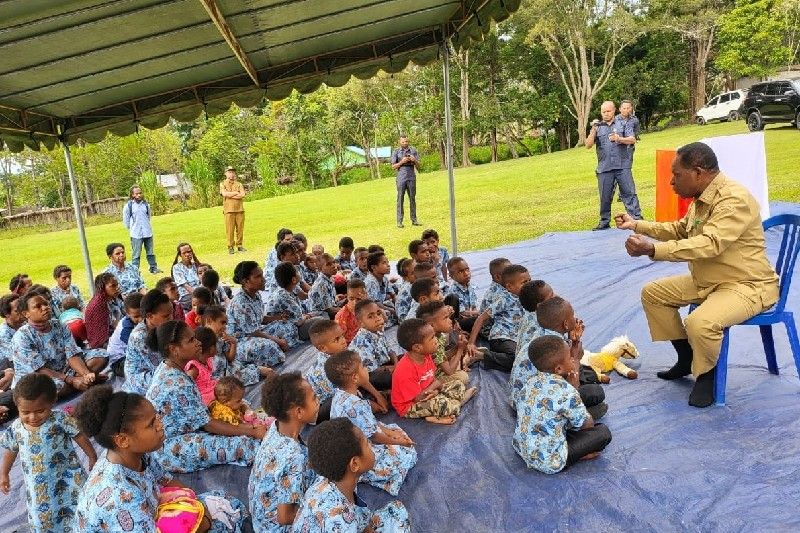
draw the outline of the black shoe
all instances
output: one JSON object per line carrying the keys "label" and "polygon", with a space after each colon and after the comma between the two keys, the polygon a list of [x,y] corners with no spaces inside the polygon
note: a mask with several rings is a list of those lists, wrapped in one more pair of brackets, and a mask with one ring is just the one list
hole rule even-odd
{"label": "black shoe", "polygon": [[238,248],[238,252],[242,253],[247,251],[247,249],[242,246],[239,246]]}
{"label": "black shoe", "polygon": [[404,224],[401,222],[397,224],[397,227],[400,228],[404,228]]}
{"label": "black shoe", "polygon": [[701,408],[709,407],[714,403],[715,373],[715,368],[712,368],[711,370],[699,376],[690,394],[688,402],[690,406]]}
{"label": "black shoe", "polygon": [[235,252],[233,247],[229,247],[228,249],[228,253],[231,255],[233,255]]}
{"label": "black shoe", "polygon": [[603,401],[602,403],[586,408],[589,413],[595,421],[600,419],[607,413],[608,409],[608,404]]}
{"label": "black shoe", "polygon": [[601,223],[592,229],[592,231],[598,231],[603,230],[610,229],[610,225],[608,224],[603,224]]}
{"label": "black shoe", "polygon": [[422,226],[422,224],[416,221],[414,221],[413,223],[412,221],[412,226]]}
{"label": "black shoe", "polygon": [[163,273],[163,271],[157,267],[155,268],[150,270],[150,273],[153,274],[158,274]]}
{"label": "black shoe", "polygon": [[693,352],[690,344],[687,339],[677,339],[671,341],[678,355],[678,360],[669,370],[657,372],[657,377],[666,380],[672,380],[684,377],[690,374],[693,356]]}

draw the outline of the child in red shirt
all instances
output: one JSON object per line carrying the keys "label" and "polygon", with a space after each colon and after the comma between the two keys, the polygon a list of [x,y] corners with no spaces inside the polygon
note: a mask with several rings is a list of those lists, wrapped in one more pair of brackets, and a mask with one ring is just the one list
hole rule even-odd
{"label": "child in red shirt", "polygon": [[335,319],[344,333],[346,343],[349,345],[358,332],[360,326],[355,314],[355,306],[359,301],[367,299],[366,288],[364,282],[359,279],[352,279],[347,282],[347,304],[336,314]]}
{"label": "child in red shirt", "polygon": [[397,339],[400,346],[406,350],[406,354],[398,362],[393,373],[391,398],[393,406],[399,415],[408,418],[423,418],[429,422],[441,424],[453,424],[463,405],[473,397],[477,390],[475,387],[467,389],[461,381],[455,380],[444,383],[435,378],[436,367],[431,354],[437,350],[438,342],[433,328],[422,319],[410,318],[400,324],[397,333]]}
{"label": "child in red shirt", "polygon": [[194,330],[201,325],[201,321],[202,309],[212,304],[212,293],[207,287],[198,287],[193,290],[191,303],[192,305],[191,309],[185,316],[185,321],[193,331]]}

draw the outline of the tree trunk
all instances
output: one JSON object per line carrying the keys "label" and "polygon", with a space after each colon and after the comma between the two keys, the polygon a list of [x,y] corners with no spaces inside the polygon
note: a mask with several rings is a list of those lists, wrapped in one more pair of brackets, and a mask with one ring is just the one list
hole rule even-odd
{"label": "tree trunk", "polygon": [[498,162],[498,157],[497,134],[497,128],[493,126],[490,133],[491,157],[491,162]]}
{"label": "tree trunk", "polygon": [[469,53],[467,49],[459,54],[461,59],[460,64],[460,95],[462,131],[462,166],[466,167],[470,165],[469,154],[470,142],[470,135],[468,126],[470,118],[469,85]]}
{"label": "tree trunk", "polygon": [[505,125],[505,139],[511,155],[513,159],[518,159],[519,155],[516,148],[516,143],[515,136],[512,134],[510,125]]}

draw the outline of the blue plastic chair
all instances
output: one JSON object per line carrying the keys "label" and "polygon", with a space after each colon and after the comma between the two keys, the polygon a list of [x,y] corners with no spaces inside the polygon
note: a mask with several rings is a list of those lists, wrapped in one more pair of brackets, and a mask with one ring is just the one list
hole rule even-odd
{"label": "blue plastic chair", "polygon": [[[800,249],[800,216],[785,214],[769,218],[763,223],[764,231],[780,226],[784,226],[783,235],[776,265],[776,271],[779,277],[780,288],[778,302],[771,308],[738,325],[754,325],[759,326],[766,357],[769,372],[775,375],[779,374],[773,337],[772,325],[781,323],[785,325],[798,374],[800,374],[800,340],[792,312],[785,310],[794,268]],[[715,373],[715,403],[720,406],[725,405],[729,340],[729,328],[725,328],[718,362]],[[690,312],[697,306],[691,305]]]}

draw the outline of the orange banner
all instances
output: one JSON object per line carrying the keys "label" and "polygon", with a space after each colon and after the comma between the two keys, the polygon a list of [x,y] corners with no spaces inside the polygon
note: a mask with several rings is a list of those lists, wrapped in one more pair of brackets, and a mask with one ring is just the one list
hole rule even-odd
{"label": "orange banner", "polygon": [[676,156],[676,150],[656,150],[656,199],[655,220],[659,222],[672,221],[680,219],[685,215],[692,200],[681,198],[673,191],[670,183],[672,176],[672,164]]}

